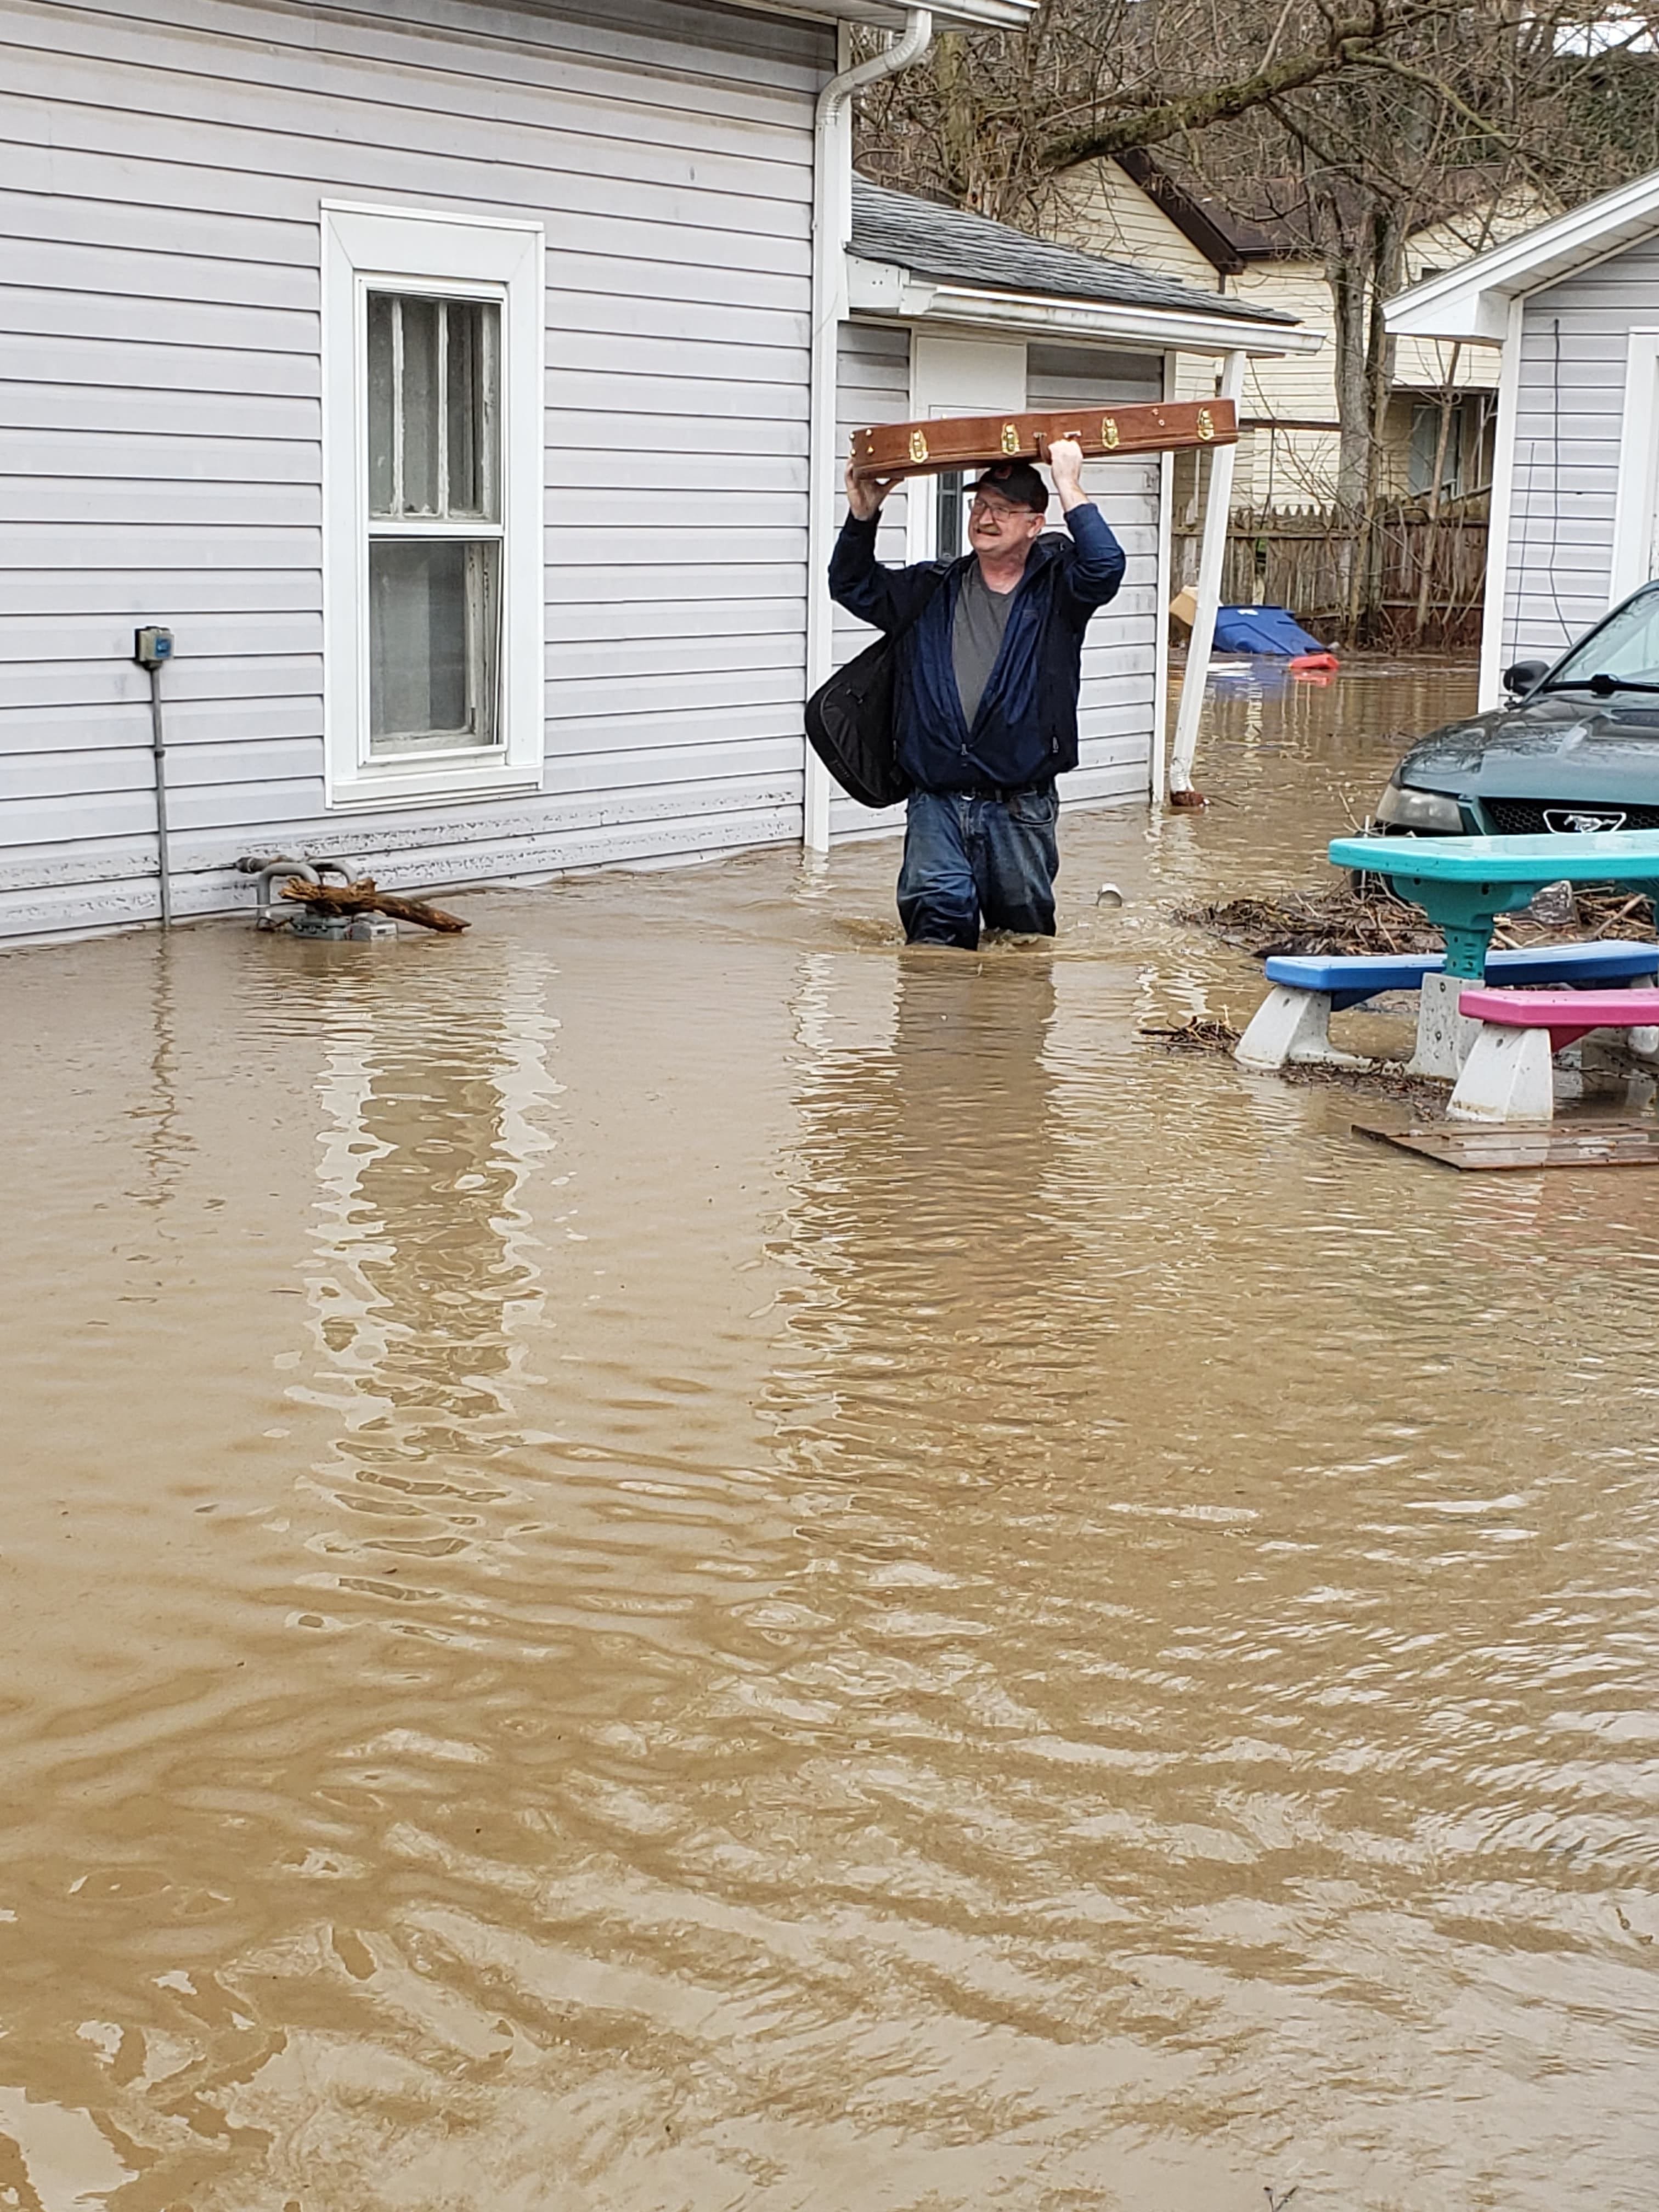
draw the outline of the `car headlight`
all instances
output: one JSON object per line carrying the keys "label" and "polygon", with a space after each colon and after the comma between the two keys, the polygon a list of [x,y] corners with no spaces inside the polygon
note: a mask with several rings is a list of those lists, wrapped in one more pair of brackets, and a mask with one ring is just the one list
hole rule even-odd
{"label": "car headlight", "polygon": [[1407,787],[1392,779],[1384,789],[1376,810],[1375,821],[1379,825],[1399,831],[1411,831],[1434,834],[1462,834],[1464,827],[1462,811],[1456,799],[1447,795]]}

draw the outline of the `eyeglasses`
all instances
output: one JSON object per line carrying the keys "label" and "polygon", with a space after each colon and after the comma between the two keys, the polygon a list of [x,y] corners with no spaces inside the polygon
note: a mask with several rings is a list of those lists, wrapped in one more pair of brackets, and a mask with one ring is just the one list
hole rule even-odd
{"label": "eyeglasses", "polygon": [[1001,520],[1018,515],[1030,516],[1036,510],[1022,504],[976,496],[970,504],[969,513],[971,516]]}

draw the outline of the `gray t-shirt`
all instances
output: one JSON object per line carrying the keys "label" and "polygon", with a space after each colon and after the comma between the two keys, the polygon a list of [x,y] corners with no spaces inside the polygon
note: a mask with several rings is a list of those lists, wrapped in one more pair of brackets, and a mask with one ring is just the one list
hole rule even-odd
{"label": "gray t-shirt", "polygon": [[963,577],[954,617],[951,643],[953,670],[965,722],[971,730],[1003,639],[1014,593],[999,594],[987,587],[976,560]]}

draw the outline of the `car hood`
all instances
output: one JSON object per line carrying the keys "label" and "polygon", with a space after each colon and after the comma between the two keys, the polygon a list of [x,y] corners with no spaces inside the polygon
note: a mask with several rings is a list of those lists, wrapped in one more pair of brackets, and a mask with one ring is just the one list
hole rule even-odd
{"label": "car hood", "polygon": [[1445,726],[1421,740],[1404,757],[1398,772],[1401,782],[1415,787],[1475,796],[1642,801],[1650,805],[1659,799],[1659,697],[1647,698],[1641,706],[1588,701],[1583,695],[1556,694]]}

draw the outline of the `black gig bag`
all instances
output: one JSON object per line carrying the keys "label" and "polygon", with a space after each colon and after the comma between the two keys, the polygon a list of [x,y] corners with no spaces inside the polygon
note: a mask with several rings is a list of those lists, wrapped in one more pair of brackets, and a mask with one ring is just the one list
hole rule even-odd
{"label": "black gig bag", "polygon": [[921,617],[953,563],[940,562],[920,606],[904,628],[879,637],[819,687],[806,702],[805,720],[808,741],[841,787],[858,803],[872,809],[888,808],[907,797],[913,787],[897,764],[893,723],[897,646]]}

